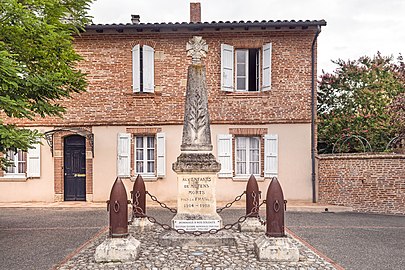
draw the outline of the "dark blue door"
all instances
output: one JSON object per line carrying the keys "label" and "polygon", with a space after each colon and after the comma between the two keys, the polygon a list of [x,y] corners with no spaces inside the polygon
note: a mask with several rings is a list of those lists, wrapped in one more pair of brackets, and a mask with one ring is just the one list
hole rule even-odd
{"label": "dark blue door", "polygon": [[64,142],[64,197],[65,201],[86,201],[86,169],[85,146],[85,138],[76,134],[71,136],[65,137]]}

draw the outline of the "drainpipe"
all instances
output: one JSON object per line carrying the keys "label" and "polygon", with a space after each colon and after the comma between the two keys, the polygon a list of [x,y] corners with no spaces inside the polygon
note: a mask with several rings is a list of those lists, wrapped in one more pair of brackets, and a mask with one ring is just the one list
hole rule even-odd
{"label": "drainpipe", "polygon": [[316,167],[315,163],[316,145],[315,137],[316,129],[316,106],[315,108],[317,98],[315,88],[316,87],[315,82],[315,76],[316,78],[315,69],[315,45],[320,32],[321,32],[321,27],[318,25],[312,44],[311,51],[312,49],[311,60],[311,73],[312,77],[311,88],[311,151],[312,173],[312,202],[316,204]]}

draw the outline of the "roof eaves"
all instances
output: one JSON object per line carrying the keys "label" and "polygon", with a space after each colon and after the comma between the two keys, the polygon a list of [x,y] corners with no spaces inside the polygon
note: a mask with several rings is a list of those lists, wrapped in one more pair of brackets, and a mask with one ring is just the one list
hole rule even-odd
{"label": "roof eaves", "polygon": [[290,21],[286,20],[283,21],[279,20],[275,21],[272,20],[268,21],[231,21],[220,21],[192,23],[183,22],[167,23],[144,23],[134,24],[130,23],[124,24],[92,24],[85,27],[86,30],[116,29],[143,29],[147,30],[149,29],[172,28],[196,29],[207,28],[226,28],[249,27],[263,27],[286,28],[304,27],[317,26],[326,26],[326,20],[314,20],[312,21],[308,20],[304,21],[300,20],[299,21],[291,20]]}

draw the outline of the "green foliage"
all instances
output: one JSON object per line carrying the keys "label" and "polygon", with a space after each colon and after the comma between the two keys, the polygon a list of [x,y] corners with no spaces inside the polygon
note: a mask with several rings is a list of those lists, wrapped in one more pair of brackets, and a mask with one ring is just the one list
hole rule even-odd
{"label": "green foliage", "polygon": [[323,73],[320,79],[318,97],[318,146],[319,152],[331,153],[336,143],[335,150],[343,152],[360,152],[364,151],[362,144],[357,138],[364,138],[363,145],[368,141],[375,152],[384,151],[389,141],[404,132],[404,114],[405,72],[403,59],[400,55],[395,61],[393,57],[384,57],[379,53],[372,58],[365,56],[353,61],[334,61],[338,66],[334,73]]}
{"label": "green foliage", "polygon": [[0,119],[0,151],[4,153],[6,148],[19,148],[26,151],[40,134],[36,131],[20,129],[13,125],[5,124],[4,117],[33,119],[37,117],[54,116],[62,116],[64,109],[57,101],[70,97],[72,93],[85,91],[86,86],[85,75],[74,67],[81,58],[74,50],[72,43],[74,34],[79,34],[85,24],[91,22],[86,14],[92,0],[0,0],[0,116],[4,118]]}

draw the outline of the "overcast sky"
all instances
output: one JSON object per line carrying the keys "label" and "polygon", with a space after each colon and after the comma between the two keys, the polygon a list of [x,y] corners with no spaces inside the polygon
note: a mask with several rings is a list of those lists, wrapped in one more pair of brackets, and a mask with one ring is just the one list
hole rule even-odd
{"label": "overcast sky", "polygon": [[189,2],[201,2],[202,22],[237,20],[318,20],[323,19],[327,21],[327,26],[323,28],[318,40],[318,74],[323,70],[330,72],[336,67],[331,63],[331,59],[356,59],[363,55],[373,56],[378,50],[384,55],[391,55],[398,56],[400,52],[405,55],[405,0],[203,0],[199,1],[181,0],[97,0],[91,6],[90,14],[93,18],[93,23],[130,23],[131,14],[139,14],[142,23],[167,22],[189,22]]}

